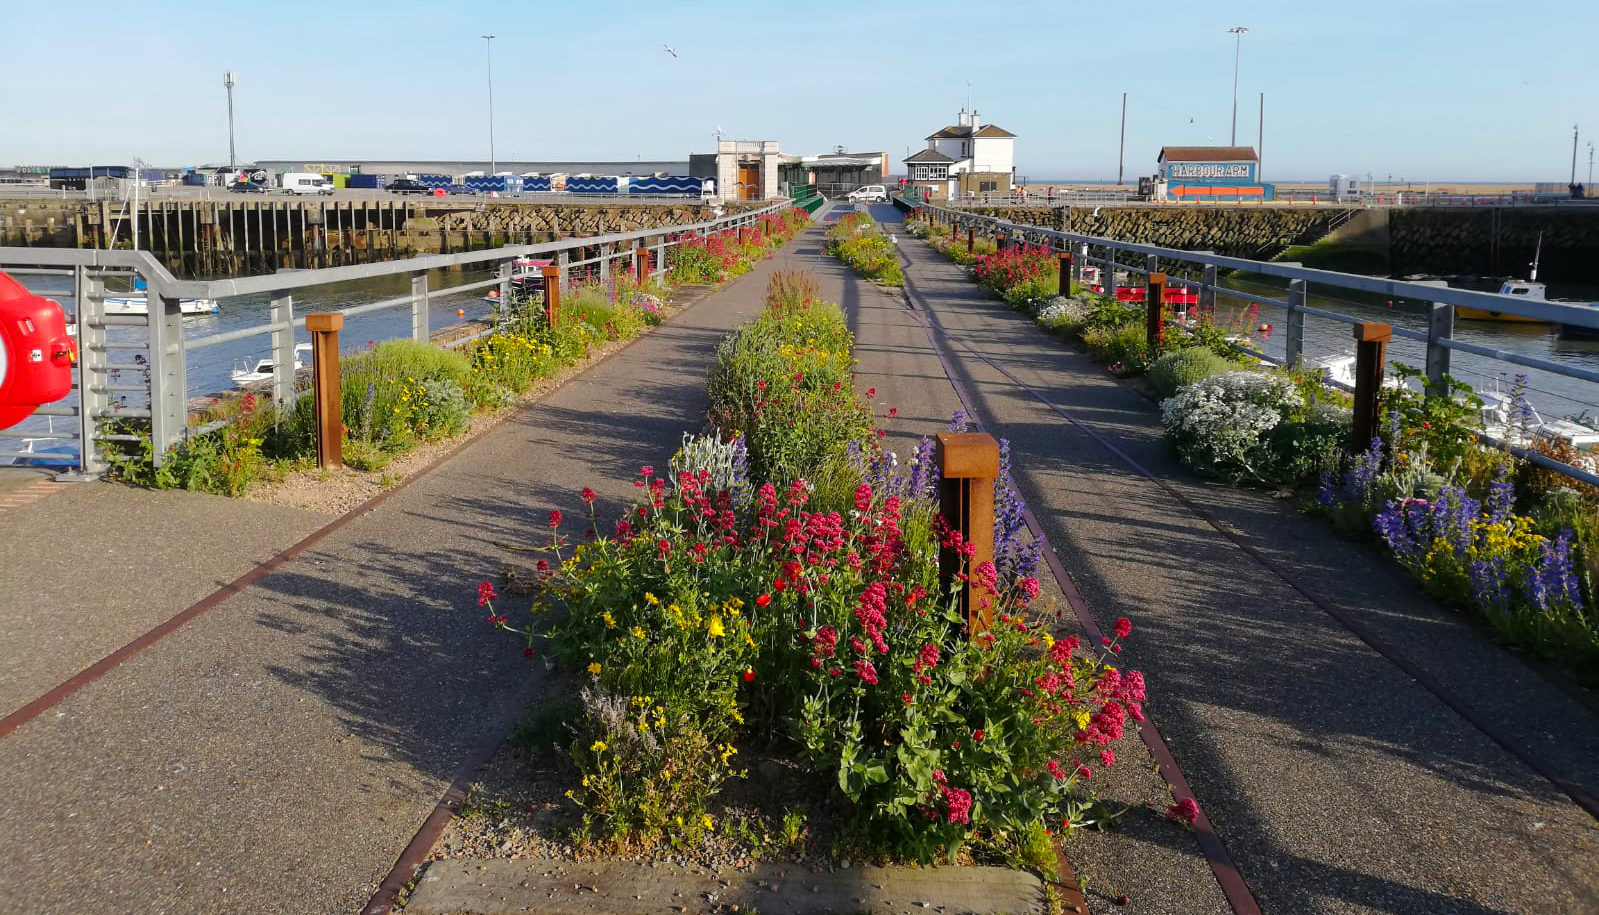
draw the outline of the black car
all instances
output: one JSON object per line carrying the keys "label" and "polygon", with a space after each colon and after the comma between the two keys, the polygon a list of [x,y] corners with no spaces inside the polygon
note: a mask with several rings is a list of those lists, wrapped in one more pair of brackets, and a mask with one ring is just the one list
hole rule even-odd
{"label": "black car", "polygon": [[265,185],[248,182],[235,182],[229,185],[229,192],[242,193],[265,193],[269,190]]}
{"label": "black car", "polygon": [[401,194],[421,194],[428,195],[433,193],[433,189],[413,179],[401,178],[387,182],[386,190]]}

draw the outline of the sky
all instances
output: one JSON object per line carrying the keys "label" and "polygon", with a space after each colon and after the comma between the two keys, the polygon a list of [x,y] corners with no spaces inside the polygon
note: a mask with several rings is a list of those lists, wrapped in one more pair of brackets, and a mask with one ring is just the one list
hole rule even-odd
{"label": "sky", "polygon": [[1238,45],[1238,145],[1256,143],[1260,92],[1266,95],[1262,176],[1269,180],[1322,180],[1334,173],[1407,181],[1567,181],[1574,123],[1582,125],[1577,179],[1587,179],[1589,138],[1599,142],[1599,72],[1593,65],[1599,10],[1574,0],[1345,0],[1341,2],[1012,2],[980,4],[970,0],[644,3],[620,0],[589,6],[540,0],[278,2],[246,7],[189,0],[15,2],[0,14],[0,166],[145,162],[181,166],[227,161],[226,69],[235,72],[236,140],[240,159],[488,159],[489,89],[484,34],[492,34],[495,151],[499,160],[685,160],[691,152],[711,152],[718,128],[729,139],[778,139],[785,154],[882,149],[897,163],[955,116],[969,98],[984,120],[1015,132],[1018,174],[1033,180],[1116,178],[1122,92],[1127,92],[1126,175],[1152,174],[1161,145],[1228,145],[1231,128],[1236,25],[1249,28]]}

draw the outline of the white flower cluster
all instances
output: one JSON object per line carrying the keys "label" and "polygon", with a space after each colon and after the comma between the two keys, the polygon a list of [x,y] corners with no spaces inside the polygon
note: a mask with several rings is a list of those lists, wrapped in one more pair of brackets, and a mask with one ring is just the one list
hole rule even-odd
{"label": "white flower cluster", "polygon": [[1057,295],[1050,299],[1038,312],[1036,316],[1037,323],[1046,328],[1051,329],[1068,324],[1081,324],[1092,311],[1094,304],[1090,301],[1084,302],[1080,297],[1068,298]]}
{"label": "white flower cluster", "polygon": [[1290,381],[1282,376],[1250,371],[1239,371],[1213,376],[1183,388],[1161,404],[1163,426],[1174,446],[1197,469],[1211,469],[1222,472],[1252,471],[1259,459],[1262,437],[1282,422],[1286,411],[1303,406],[1303,398]]}

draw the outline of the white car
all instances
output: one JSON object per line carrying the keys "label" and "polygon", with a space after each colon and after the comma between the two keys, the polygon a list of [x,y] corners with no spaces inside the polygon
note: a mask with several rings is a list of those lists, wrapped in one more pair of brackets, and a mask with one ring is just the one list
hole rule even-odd
{"label": "white car", "polygon": [[887,202],[888,196],[883,185],[870,185],[861,187],[848,193],[847,199],[852,202]]}

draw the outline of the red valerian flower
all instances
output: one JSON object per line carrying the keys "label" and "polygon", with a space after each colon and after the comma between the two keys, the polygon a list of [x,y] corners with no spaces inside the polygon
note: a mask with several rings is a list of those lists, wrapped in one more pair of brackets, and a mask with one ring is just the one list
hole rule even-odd
{"label": "red valerian flower", "polygon": [[1063,780],[1068,776],[1058,760],[1050,759],[1048,762],[1048,769],[1052,777],[1056,780]]}
{"label": "red valerian flower", "polygon": [[478,606],[482,606],[499,597],[490,581],[482,581],[478,587]]}
{"label": "red valerian flower", "polygon": [[550,511],[548,516],[549,524],[553,527],[557,527],[561,524],[563,516],[561,512],[558,509]]}
{"label": "red valerian flower", "polygon": [[1109,748],[1105,748],[1100,753],[1100,758],[1103,765],[1108,767],[1114,764],[1116,759],[1114,752]]}
{"label": "red valerian flower", "polygon": [[765,607],[771,603],[772,597],[771,592],[765,592],[756,597],[755,601],[758,606]]}
{"label": "red valerian flower", "polygon": [[1118,638],[1125,638],[1129,636],[1132,628],[1130,620],[1125,617],[1116,619],[1114,626],[1114,630]]}
{"label": "red valerian flower", "polygon": [[1199,811],[1197,803],[1191,798],[1184,798],[1169,806],[1165,814],[1167,818],[1177,822],[1181,822],[1191,827],[1195,825]]}
{"label": "red valerian flower", "polygon": [[597,498],[595,491],[589,487],[584,487],[581,492],[582,501],[588,504],[592,504]]}
{"label": "red valerian flower", "polygon": [[870,661],[863,659],[855,661],[854,668],[858,675],[864,682],[874,685],[878,683],[878,676],[875,668]]}

